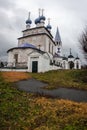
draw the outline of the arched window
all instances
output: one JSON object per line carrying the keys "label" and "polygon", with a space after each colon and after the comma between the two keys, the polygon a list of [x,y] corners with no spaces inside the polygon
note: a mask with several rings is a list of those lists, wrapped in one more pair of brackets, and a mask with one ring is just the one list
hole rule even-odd
{"label": "arched window", "polygon": [[60,53],[60,49],[59,47],[57,52]]}
{"label": "arched window", "polygon": [[55,64],[55,60],[53,60],[53,64]]}
{"label": "arched window", "polygon": [[52,46],[52,55],[53,53],[53,44]]}
{"label": "arched window", "polygon": [[18,63],[18,54],[14,54],[15,63]]}
{"label": "arched window", "polygon": [[51,48],[50,50],[51,46],[50,41],[49,44],[49,54],[50,52]]}

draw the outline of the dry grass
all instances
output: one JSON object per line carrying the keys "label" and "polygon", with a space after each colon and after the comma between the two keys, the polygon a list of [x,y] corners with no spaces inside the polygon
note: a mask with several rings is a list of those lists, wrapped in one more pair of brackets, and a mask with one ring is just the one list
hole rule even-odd
{"label": "dry grass", "polygon": [[87,70],[58,70],[56,71],[51,71],[43,73],[34,73],[30,74],[33,75],[31,76],[41,81],[48,83],[49,85],[46,87],[45,88],[49,89],[53,89],[61,87],[72,88],[82,89],[87,90]]}
{"label": "dry grass", "polygon": [[16,72],[10,71],[12,72],[2,72],[2,75],[5,81],[8,82],[15,82],[21,80],[23,80],[31,78],[31,77],[28,73],[22,72]]}
{"label": "dry grass", "polygon": [[[39,95],[35,95],[20,91],[13,87],[12,88],[12,83],[5,82],[2,76],[4,77],[5,75],[5,80],[12,81],[10,82],[15,81],[26,78],[27,78],[31,77],[26,74],[28,73],[14,72],[4,72],[0,73],[0,130],[87,130],[87,103],[77,103],[72,101],[64,100],[53,99],[49,98],[41,97]],[[13,80],[11,79],[13,76]],[[21,77],[22,75],[22,79]]]}

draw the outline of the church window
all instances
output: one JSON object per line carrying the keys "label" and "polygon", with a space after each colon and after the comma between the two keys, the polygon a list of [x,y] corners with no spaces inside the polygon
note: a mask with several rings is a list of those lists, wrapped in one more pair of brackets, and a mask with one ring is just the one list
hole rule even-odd
{"label": "church window", "polygon": [[49,42],[49,53],[51,49],[51,44]]}
{"label": "church window", "polygon": [[53,53],[53,45],[52,47],[52,55]]}
{"label": "church window", "polygon": [[50,65],[53,65],[53,62],[54,61],[50,60]]}
{"label": "church window", "polygon": [[53,60],[53,64],[55,64],[55,60]]}
{"label": "church window", "polygon": [[58,48],[58,53],[60,53],[60,48]]}
{"label": "church window", "polygon": [[14,57],[16,63],[18,63],[18,54],[15,54]]}

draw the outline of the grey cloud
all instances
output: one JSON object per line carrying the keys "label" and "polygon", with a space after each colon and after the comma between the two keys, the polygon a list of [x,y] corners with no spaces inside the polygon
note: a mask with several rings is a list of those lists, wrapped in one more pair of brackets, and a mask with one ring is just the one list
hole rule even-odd
{"label": "grey cloud", "polygon": [[15,5],[15,1],[9,0],[0,0],[0,8],[2,8],[6,10],[7,9],[13,8]]}

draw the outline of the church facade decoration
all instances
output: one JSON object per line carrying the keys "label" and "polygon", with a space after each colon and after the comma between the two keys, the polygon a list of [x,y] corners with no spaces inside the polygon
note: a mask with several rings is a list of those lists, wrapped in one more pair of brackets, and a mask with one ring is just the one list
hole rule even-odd
{"label": "church facade decoration", "polygon": [[26,29],[21,32],[23,32],[23,36],[19,38],[18,39],[18,46],[13,48],[11,48],[7,51],[8,55],[8,67],[13,67],[19,69],[26,69],[30,72],[45,72],[50,70],[67,69],[81,69],[81,62],[79,57],[77,55],[76,59],[72,54],[71,50],[70,48],[70,53],[68,57],[63,56],[62,47],[62,43],[58,27],[56,32],[55,39],[54,39],[51,33],[51,31],[52,27],[50,23],[50,19],[48,19],[48,24],[49,25],[45,26],[45,22],[46,18],[43,13],[43,8],[41,11],[39,8],[39,14],[38,18],[35,19],[35,27],[32,27],[31,29],[32,21],[30,17],[30,11],[29,14],[28,18],[26,21]]}

